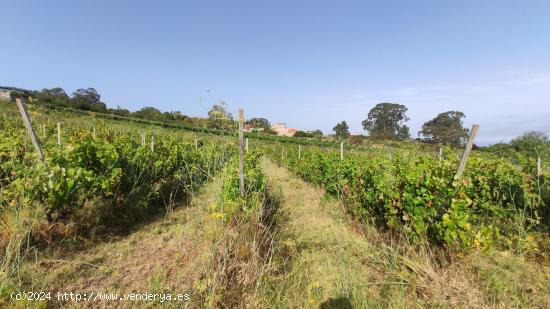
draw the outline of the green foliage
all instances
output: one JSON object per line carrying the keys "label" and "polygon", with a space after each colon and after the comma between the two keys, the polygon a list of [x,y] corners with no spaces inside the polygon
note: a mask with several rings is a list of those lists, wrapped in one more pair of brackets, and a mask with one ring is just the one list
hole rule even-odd
{"label": "green foliage", "polygon": [[[48,224],[60,224],[71,227],[73,233],[88,232],[95,229],[125,228],[150,213],[165,208],[171,208],[175,202],[181,203],[223,166],[225,158],[235,153],[235,147],[223,147],[218,143],[199,143],[197,149],[193,140],[186,140],[170,135],[156,135],[154,151],[149,144],[142,146],[139,135],[121,134],[114,136],[100,123],[96,123],[96,138],[87,130],[65,126],[63,132],[63,146],[56,145],[53,130],[45,133],[52,137],[42,144],[46,160],[46,165],[38,164],[32,148],[27,146],[27,136],[17,118],[12,121],[3,121],[0,136],[0,220],[7,233],[11,230],[9,217],[24,209],[39,209],[42,217],[37,218]],[[2,240],[7,235],[0,235]]]}
{"label": "green foliage", "polygon": [[209,121],[209,127],[216,129],[223,130],[230,130],[236,127],[232,116],[227,110],[227,104],[224,102],[220,102],[222,103],[213,105],[211,109],[208,113]]}
{"label": "green foliage", "polygon": [[342,139],[346,138],[350,135],[349,128],[346,122],[347,121],[343,121],[339,123],[333,128],[333,130],[338,138],[342,138]]}
{"label": "green foliage", "polygon": [[463,127],[462,120],[465,116],[464,113],[457,111],[450,111],[438,114],[435,118],[423,124],[422,129],[419,133],[426,137],[428,141],[446,144],[456,146],[460,146],[464,143],[468,136],[468,129]]}
{"label": "green foliage", "polygon": [[369,111],[368,117],[362,122],[363,128],[369,132],[370,136],[383,139],[394,139],[403,140],[409,138],[409,128],[405,124],[409,119],[406,115],[407,108],[403,105],[392,103],[379,103]]}
{"label": "green foliage", "polygon": [[[340,161],[338,154],[314,149],[302,150],[300,160],[294,150],[286,154],[282,163],[289,167],[304,179],[323,186],[328,194],[342,198],[349,212],[356,217],[372,222],[382,229],[404,232],[413,243],[426,238],[432,242],[458,249],[467,250],[471,248],[489,246],[496,240],[511,240],[514,233],[514,226],[518,224],[518,215],[527,216],[526,226],[538,225],[541,208],[546,207],[537,189],[537,180],[532,174],[522,171],[505,159],[501,159],[474,155],[469,160],[465,176],[459,182],[454,177],[458,163],[454,156],[447,157],[440,163],[437,158],[425,154],[395,151],[389,156],[384,152],[364,154],[347,154],[345,161]],[[270,152],[275,160],[281,161],[280,151],[275,150]]]}
{"label": "green foliage", "polygon": [[264,201],[266,193],[267,180],[260,168],[259,163],[262,154],[258,152],[253,152],[245,156],[244,169],[244,175],[245,185],[244,196],[241,196],[240,191],[239,164],[239,160],[238,156],[233,157],[224,170],[224,182],[222,194],[216,209],[217,213],[229,221],[237,217],[245,217],[249,214],[254,214],[258,212],[260,207]]}

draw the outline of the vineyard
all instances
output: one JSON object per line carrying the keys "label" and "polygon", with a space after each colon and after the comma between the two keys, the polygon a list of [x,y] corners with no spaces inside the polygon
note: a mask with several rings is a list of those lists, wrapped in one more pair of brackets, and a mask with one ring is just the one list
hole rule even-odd
{"label": "vineyard", "polygon": [[[197,301],[191,307],[213,306],[226,307],[266,306],[266,302],[277,302],[284,307],[318,307],[333,292],[358,305],[390,306],[396,292],[414,299],[402,305],[469,305],[464,303],[448,303],[431,294],[429,283],[416,284],[412,282],[425,275],[406,262],[423,250],[436,252],[438,269],[458,267],[455,263],[477,257],[490,260],[495,273],[505,272],[511,262],[494,262],[502,251],[514,261],[513,271],[524,283],[510,282],[488,271],[490,279],[480,279],[485,269],[458,276],[491,297],[479,296],[479,306],[526,306],[543,307],[550,304],[548,297],[550,283],[548,236],[550,209],[550,186],[548,164],[538,168],[536,159],[520,153],[504,154],[476,150],[468,159],[464,175],[456,176],[461,150],[447,147],[440,158],[434,148],[418,144],[392,143],[358,147],[347,145],[339,152],[339,143],[300,141],[248,134],[250,145],[244,156],[244,194],[240,186],[238,142],[235,132],[203,131],[98,115],[67,110],[53,110],[40,105],[29,105],[30,118],[44,157],[41,163],[14,103],[0,102],[2,112],[0,126],[0,305],[10,304],[10,293],[23,289],[35,289],[53,284],[28,276],[39,271],[40,259],[76,256],[102,244],[146,228],[143,224],[175,218],[197,200],[212,195],[198,224],[203,232],[193,231],[206,245],[195,254],[200,270],[189,287]],[[362,258],[365,269],[375,269],[380,290],[365,288],[348,295],[340,280],[338,292],[315,282],[300,282],[294,289],[308,291],[308,299],[290,299],[283,288],[302,269],[294,261],[304,257],[299,252],[317,241],[322,244],[324,235],[303,239],[299,230],[285,229],[296,209],[285,207],[283,188],[291,185],[304,194],[323,190],[323,200],[336,212],[343,211],[337,222],[345,222],[343,234],[366,243],[376,234],[377,239],[367,246],[371,253],[343,249],[339,254],[352,260]],[[268,171],[280,172],[284,167],[301,179],[274,178]],[[392,272],[386,262],[399,255],[392,265],[401,265],[398,272]],[[500,280],[517,289],[511,290],[499,285]],[[416,279],[405,279],[404,273],[415,273]],[[203,189],[219,183],[219,191]],[[297,244],[304,239],[310,241],[301,247]],[[395,281],[404,289],[394,290]],[[358,296],[372,297],[374,303]],[[20,305],[37,305],[29,302]]]}

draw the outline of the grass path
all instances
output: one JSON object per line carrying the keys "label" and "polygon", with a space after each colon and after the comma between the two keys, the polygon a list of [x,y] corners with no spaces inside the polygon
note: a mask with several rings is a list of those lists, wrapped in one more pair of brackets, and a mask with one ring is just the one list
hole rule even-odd
{"label": "grass path", "polygon": [[281,227],[282,241],[286,252],[291,255],[283,277],[279,279],[279,285],[274,287],[271,302],[281,308],[302,307],[340,308],[361,307],[373,305],[372,300],[379,299],[380,287],[379,283],[383,281],[383,273],[375,267],[379,259],[372,246],[363,236],[352,229],[345,215],[340,209],[337,202],[323,200],[323,191],[307,184],[285,169],[265,160],[262,165],[268,177],[272,189],[279,192],[281,200],[280,211],[285,220]]}
{"label": "grass path", "polygon": [[263,169],[268,176],[271,188],[280,195],[280,202],[279,255],[286,256],[281,274],[273,279],[266,298],[276,308],[423,308],[427,307],[450,308],[534,307],[545,308],[550,304],[548,268],[539,269],[520,256],[495,250],[474,253],[448,262],[436,262],[439,253],[428,246],[411,246],[405,241],[396,241],[368,226],[355,230],[338,202],[325,199],[323,191],[304,182],[292,173],[268,160],[264,160]]}
{"label": "grass path", "polygon": [[[32,286],[35,290],[77,292],[91,291],[109,293],[149,292],[154,293],[186,293],[198,290],[213,255],[215,229],[220,227],[208,214],[207,207],[217,201],[221,188],[221,180],[218,179],[204,187],[192,201],[190,206],[180,208],[152,223],[135,228],[131,234],[109,242],[101,242],[79,252],[49,252],[39,257],[36,263],[27,263],[22,270],[22,278],[27,281],[23,286]],[[156,306],[150,303],[123,302],[119,303],[107,302],[66,303],[62,306],[86,307],[128,307]],[[201,307],[201,300],[193,297],[189,303],[164,303],[162,307]]]}

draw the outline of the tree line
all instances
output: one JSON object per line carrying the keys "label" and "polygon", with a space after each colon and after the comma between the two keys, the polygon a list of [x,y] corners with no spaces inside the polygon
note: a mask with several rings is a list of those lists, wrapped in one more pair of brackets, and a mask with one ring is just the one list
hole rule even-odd
{"label": "tree line", "polygon": [[[410,130],[406,123],[410,118],[406,115],[407,107],[401,104],[384,102],[378,104],[369,111],[366,119],[362,121],[363,129],[367,131],[370,138],[375,139],[400,140],[405,140],[410,139]],[[463,121],[465,114],[459,111],[448,111],[439,114],[431,120],[423,124],[422,129],[418,134],[424,136],[424,141],[434,143],[439,143],[457,146],[462,145],[468,137],[469,130],[463,127]],[[345,120],[335,126],[333,130],[338,138],[349,138],[350,134],[348,125]]]}
{"label": "tree line", "polygon": [[[45,88],[39,91],[29,90],[11,87],[1,87],[12,91],[12,96],[26,99],[30,97],[39,102],[64,107],[96,112],[135,117],[153,121],[179,123],[204,128],[209,128],[221,130],[232,130],[236,129],[236,123],[232,115],[227,109],[228,105],[223,101],[213,105],[208,112],[208,118],[190,117],[179,111],[162,112],[155,107],[147,106],[133,112],[119,107],[115,108],[108,108],[106,104],[101,101],[101,96],[95,88],[80,88],[74,91],[70,97],[62,88],[58,87],[49,89]],[[369,136],[361,135],[351,136],[348,125],[345,120],[337,123],[333,129],[336,138],[350,139],[354,142],[359,142],[365,138],[387,140],[410,140],[410,129],[406,124],[410,118],[406,115],[407,107],[401,104],[384,102],[376,105],[369,112],[366,119],[362,121],[362,126]],[[423,124],[422,128],[418,133],[423,136],[422,141],[432,143],[439,143],[454,146],[462,146],[469,135],[469,130],[463,126],[464,113],[459,111],[447,111],[437,115],[432,119]],[[531,131],[513,140],[508,144],[497,144],[491,147],[497,150],[512,147],[517,150],[533,149],[534,145],[538,145],[536,149],[543,149],[544,155],[548,152],[550,157],[550,143],[547,135],[541,132]],[[268,119],[257,117],[246,120],[245,124],[251,126],[256,133],[275,134]],[[322,138],[324,133],[320,130],[307,131],[297,131],[293,136],[300,138]]]}

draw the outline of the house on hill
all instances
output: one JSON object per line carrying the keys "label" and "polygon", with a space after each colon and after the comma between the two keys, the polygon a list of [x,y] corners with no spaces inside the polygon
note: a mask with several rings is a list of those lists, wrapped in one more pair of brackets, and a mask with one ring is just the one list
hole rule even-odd
{"label": "house on hill", "polygon": [[0,100],[5,101],[12,101],[13,97],[12,96],[12,91],[9,89],[4,88],[0,88]]}
{"label": "house on hill", "polygon": [[296,133],[297,129],[293,128],[288,128],[285,123],[276,123],[271,126],[271,129],[277,133],[277,135],[282,136],[287,136],[291,137],[292,136]]}

